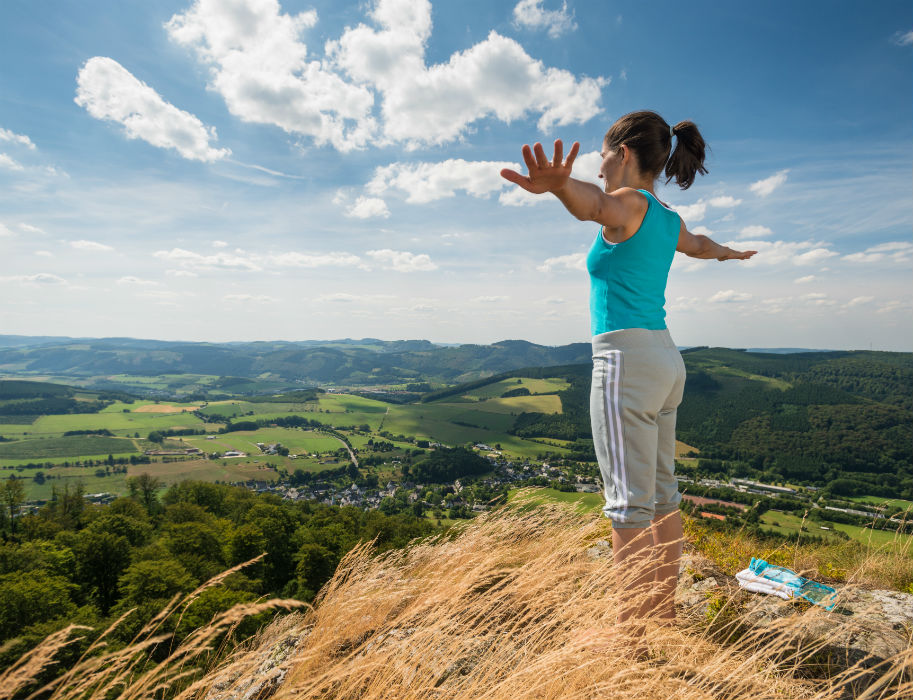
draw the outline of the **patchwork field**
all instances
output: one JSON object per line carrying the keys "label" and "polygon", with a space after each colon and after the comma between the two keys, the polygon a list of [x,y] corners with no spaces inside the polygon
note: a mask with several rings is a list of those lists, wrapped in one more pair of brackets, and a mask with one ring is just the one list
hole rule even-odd
{"label": "patchwork field", "polygon": [[51,459],[82,455],[99,455],[103,458],[109,454],[119,455],[137,453],[138,449],[133,439],[107,437],[92,435],[42,438],[0,443],[0,465],[6,464],[7,460],[20,461],[35,461],[46,458]]}
{"label": "patchwork field", "polygon": [[544,394],[562,391],[570,386],[566,380],[558,378],[539,379],[535,378],[509,378],[467,392],[462,396],[478,399],[500,398],[504,392],[521,388],[527,388],[531,394]]}

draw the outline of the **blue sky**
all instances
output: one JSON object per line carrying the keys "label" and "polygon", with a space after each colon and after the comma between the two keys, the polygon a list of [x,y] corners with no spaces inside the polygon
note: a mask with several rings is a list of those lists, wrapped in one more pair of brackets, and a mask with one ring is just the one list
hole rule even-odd
{"label": "blue sky", "polygon": [[371,0],[357,4],[336,0],[154,0],[138,3],[3,0],[0,17],[0,332],[33,335],[125,336],[193,340],[311,339],[366,336],[485,343],[512,337],[554,345],[588,340],[587,279],[581,263],[597,227],[573,220],[553,198],[523,196],[496,175],[505,164],[518,164],[523,142],[581,141],[577,177],[594,179],[602,136],[613,120],[632,109],[653,108],[671,122],[693,118],[711,147],[707,174],[688,191],[659,187],[659,196],[677,208],[691,230],[760,253],[748,262],[692,261],[678,254],[667,286],[667,323],[679,345],[913,349],[913,192],[910,167],[913,154],[913,10],[907,1],[723,3],[631,3],[540,0]]}

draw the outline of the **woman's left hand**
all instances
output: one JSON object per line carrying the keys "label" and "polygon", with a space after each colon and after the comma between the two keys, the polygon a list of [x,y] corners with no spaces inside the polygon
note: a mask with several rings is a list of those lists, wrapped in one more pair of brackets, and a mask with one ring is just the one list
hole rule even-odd
{"label": "woman's left hand", "polygon": [[571,174],[573,163],[579,151],[580,146],[579,142],[574,142],[566,159],[563,156],[563,142],[559,139],[554,142],[554,155],[552,161],[548,160],[540,143],[536,143],[532,150],[526,143],[522,148],[522,155],[529,172],[527,177],[513,170],[503,168],[500,172],[501,176],[528,191],[535,194],[541,194],[547,192],[557,192],[564,188]]}

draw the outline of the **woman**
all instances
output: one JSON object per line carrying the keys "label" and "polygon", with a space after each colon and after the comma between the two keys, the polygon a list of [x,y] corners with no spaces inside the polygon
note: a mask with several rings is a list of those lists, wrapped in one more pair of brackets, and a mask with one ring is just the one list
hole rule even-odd
{"label": "woman", "polygon": [[668,624],[675,618],[674,601],[683,537],[677,482],[674,475],[675,421],[685,382],[685,366],[664,322],[665,285],[676,249],[694,258],[725,260],[750,258],[756,251],[739,252],[689,232],[679,216],[656,198],[654,187],[661,172],[686,190],[698,174],[704,174],[705,143],[693,121],[683,121],[672,127],[655,112],[641,111],[622,116],[608,131],[603,141],[599,177],[604,180],[604,192],[595,185],[569,177],[580,146],[576,141],[564,160],[562,141],[555,140],[553,160],[548,160],[540,143],[521,149],[529,176],[505,168],[500,175],[531,193],[553,193],[577,219],[602,224],[586,259],[591,283],[590,303],[593,352],[591,412],[594,445],[604,483],[604,514],[612,520],[613,554],[618,576],[625,576],[618,622],[633,620],[635,634],[644,630],[636,621],[651,615]]}

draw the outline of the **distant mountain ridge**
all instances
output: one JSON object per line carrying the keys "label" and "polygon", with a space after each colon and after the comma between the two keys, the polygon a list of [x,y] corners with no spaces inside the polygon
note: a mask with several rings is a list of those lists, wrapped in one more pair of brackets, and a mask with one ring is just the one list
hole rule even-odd
{"label": "distant mountain ridge", "polygon": [[555,347],[543,346],[521,340],[506,340],[491,344],[438,345],[426,340],[384,341],[372,338],[323,341],[269,341],[216,343],[146,340],[127,338],[71,338],[0,336],[0,373],[25,377],[41,374],[77,378],[125,374],[136,375],[189,374],[246,377],[268,377],[289,383],[366,385],[429,380],[447,382],[471,380],[519,367],[590,363],[591,351],[589,342]]}

